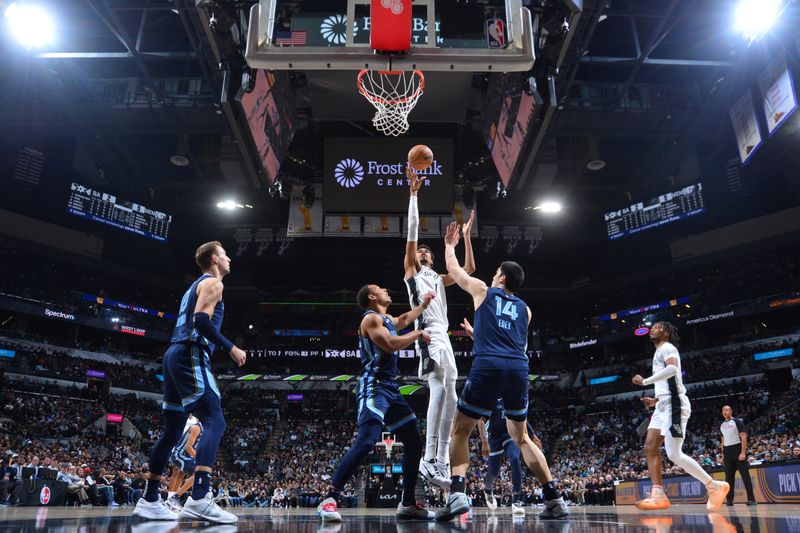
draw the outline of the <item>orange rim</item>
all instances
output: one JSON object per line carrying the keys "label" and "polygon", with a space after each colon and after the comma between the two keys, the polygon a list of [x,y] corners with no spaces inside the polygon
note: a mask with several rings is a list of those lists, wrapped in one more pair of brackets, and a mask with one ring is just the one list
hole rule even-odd
{"label": "orange rim", "polygon": [[[378,96],[372,94],[366,90],[362,82],[363,76],[371,69],[362,69],[359,73],[357,79],[357,87],[360,93],[372,102],[391,106],[407,102],[417,97],[421,94],[425,86],[425,79],[423,74],[419,69],[411,72],[420,78],[419,85],[411,95],[400,99],[387,100]],[[401,70],[377,70],[378,74],[383,75],[391,75],[398,76],[406,72]]]}

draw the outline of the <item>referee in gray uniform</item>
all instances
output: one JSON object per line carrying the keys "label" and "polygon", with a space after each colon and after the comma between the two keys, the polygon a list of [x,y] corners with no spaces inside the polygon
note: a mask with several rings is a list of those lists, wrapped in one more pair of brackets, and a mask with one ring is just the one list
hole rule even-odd
{"label": "referee in gray uniform", "polygon": [[722,435],[721,442],[723,450],[723,456],[726,482],[730,485],[731,489],[727,497],[727,505],[733,505],[735,481],[735,475],[738,468],[746,490],[748,499],[747,505],[756,505],[752,483],[749,473],[749,465],[746,459],[747,441],[747,435],[742,419],[732,417],[732,407],[725,405],[722,409],[723,422],[720,427]]}

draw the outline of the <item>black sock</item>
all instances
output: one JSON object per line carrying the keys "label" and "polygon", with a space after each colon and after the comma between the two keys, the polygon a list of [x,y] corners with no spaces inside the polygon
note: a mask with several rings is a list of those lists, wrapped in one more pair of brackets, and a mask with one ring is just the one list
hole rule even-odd
{"label": "black sock", "polygon": [[160,497],[159,494],[160,480],[148,479],[147,481],[145,494],[144,496],[145,500],[152,503],[158,501]]}
{"label": "black sock", "polygon": [[522,492],[517,492],[512,494],[512,502],[516,503],[517,502],[523,502]]}
{"label": "black sock", "polygon": [[461,493],[465,492],[465,478],[461,476],[451,476],[451,485],[450,490],[451,494],[457,492],[461,492]]}
{"label": "black sock", "polygon": [[402,502],[401,500],[402,505],[407,507],[410,506],[414,506],[416,503],[416,499],[415,495],[414,490],[403,490],[402,493]]}
{"label": "black sock", "polygon": [[211,473],[206,471],[201,471],[197,470],[194,475],[195,477],[191,493],[191,497],[196,501],[203,499],[210,489],[210,485]]}
{"label": "black sock", "polygon": [[326,495],[325,499],[330,498],[334,498],[338,503],[339,496],[339,492],[341,492],[333,487],[330,487]]}
{"label": "black sock", "polygon": [[542,486],[544,498],[547,501],[558,499],[560,496],[560,494],[553,484],[553,481],[550,481]]}

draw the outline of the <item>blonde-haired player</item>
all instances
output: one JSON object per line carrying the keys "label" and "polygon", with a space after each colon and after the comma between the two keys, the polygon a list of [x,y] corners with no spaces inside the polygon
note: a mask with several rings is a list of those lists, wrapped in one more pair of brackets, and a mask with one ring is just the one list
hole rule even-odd
{"label": "blonde-haired player", "polygon": [[[412,309],[421,304],[420,296],[433,291],[436,297],[417,321],[417,329],[424,329],[430,333],[431,344],[417,342],[417,351],[420,355],[419,378],[427,378],[430,394],[426,420],[427,427],[425,452],[420,464],[420,476],[444,489],[450,486],[449,446],[457,399],[455,387],[457,372],[453,351],[448,334],[447,302],[444,288],[455,283],[448,274],[441,275],[433,270],[434,255],[428,245],[418,244],[419,213],[417,202],[417,194],[425,178],[418,176],[410,164],[407,171],[410,187],[408,218],[408,232],[404,265],[404,276]],[[464,270],[468,273],[474,272],[475,268],[473,252],[470,240],[470,234],[474,218],[474,210],[462,228],[465,244],[465,257]]]}

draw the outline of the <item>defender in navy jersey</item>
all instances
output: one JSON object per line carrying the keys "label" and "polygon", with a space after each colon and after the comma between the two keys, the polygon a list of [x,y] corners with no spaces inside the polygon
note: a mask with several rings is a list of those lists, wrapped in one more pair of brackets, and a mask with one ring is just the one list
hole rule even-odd
{"label": "defender in navy jersey", "polygon": [[358,332],[362,368],[357,387],[358,417],[358,433],[355,441],[338,466],[326,497],[317,508],[318,515],[325,521],[342,521],[338,509],[337,498],[347,482],[381,437],[381,430],[384,425],[403,445],[404,450],[402,462],[403,474],[402,501],[398,504],[397,519],[433,520],[434,515],[415,501],[414,490],[417,482],[419,463],[422,452],[422,438],[413,410],[400,393],[396,380],[398,351],[417,341],[429,343],[432,337],[424,330],[415,330],[400,336],[397,331],[413,323],[436,297],[435,293],[429,292],[424,295],[419,305],[397,318],[387,314],[387,308],[392,302],[387,290],[376,285],[364,285],[357,294],[358,304],[365,310]]}
{"label": "defender in navy jersey", "polygon": [[527,434],[528,378],[527,333],[532,311],[515,293],[525,280],[522,266],[510,261],[503,262],[496,271],[490,287],[480,280],[469,276],[458,263],[455,252],[460,236],[459,226],[454,222],[448,226],[445,237],[445,257],[448,273],[457,284],[472,296],[475,309],[473,337],[473,363],[460,397],[452,435],[450,459],[452,473],[450,494],[446,507],[437,513],[436,520],[449,520],[469,510],[470,505],[465,493],[465,478],[469,464],[468,439],[480,418],[490,416],[498,398],[504,401],[508,432],[519,448],[527,465],[535,474],[542,485],[546,509],[540,514],[540,518],[561,518],[569,514],[566,504],[553,484],[553,479],[543,454]]}
{"label": "defender in navy jersey", "polygon": [[171,452],[169,462],[173,466],[168,487],[168,495],[166,503],[173,511],[179,512],[183,509],[180,500],[184,493],[191,488],[194,478],[196,449],[202,435],[202,424],[195,416],[189,415],[182,436]]}
{"label": "defender in navy jersey", "polygon": [[165,353],[163,365],[164,389],[164,429],[150,456],[148,481],[145,494],[137,503],[133,515],[141,518],[155,520],[175,520],[179,517],[160,498],[158,491],[162,474],[171,450],[181,437],[190,410],[203,425],[203,438],[197,447],[195,477],[191,495],[179,516],[219,523],[232,523],[238,520],[236,516],[220,508],[215,502],[209,490],[211,473],[221,439],[226,427],[221,407],[219,390],[211,373],[210,358],[215,348],[222,347],[239,367],[246,362],[246,354],[220,333],[224,311],[222,279],[230,272],[230,260],[219,241],[202,244],[196,251],[195,260],[202,273],[189,287],[182,299],[170,346]]}

